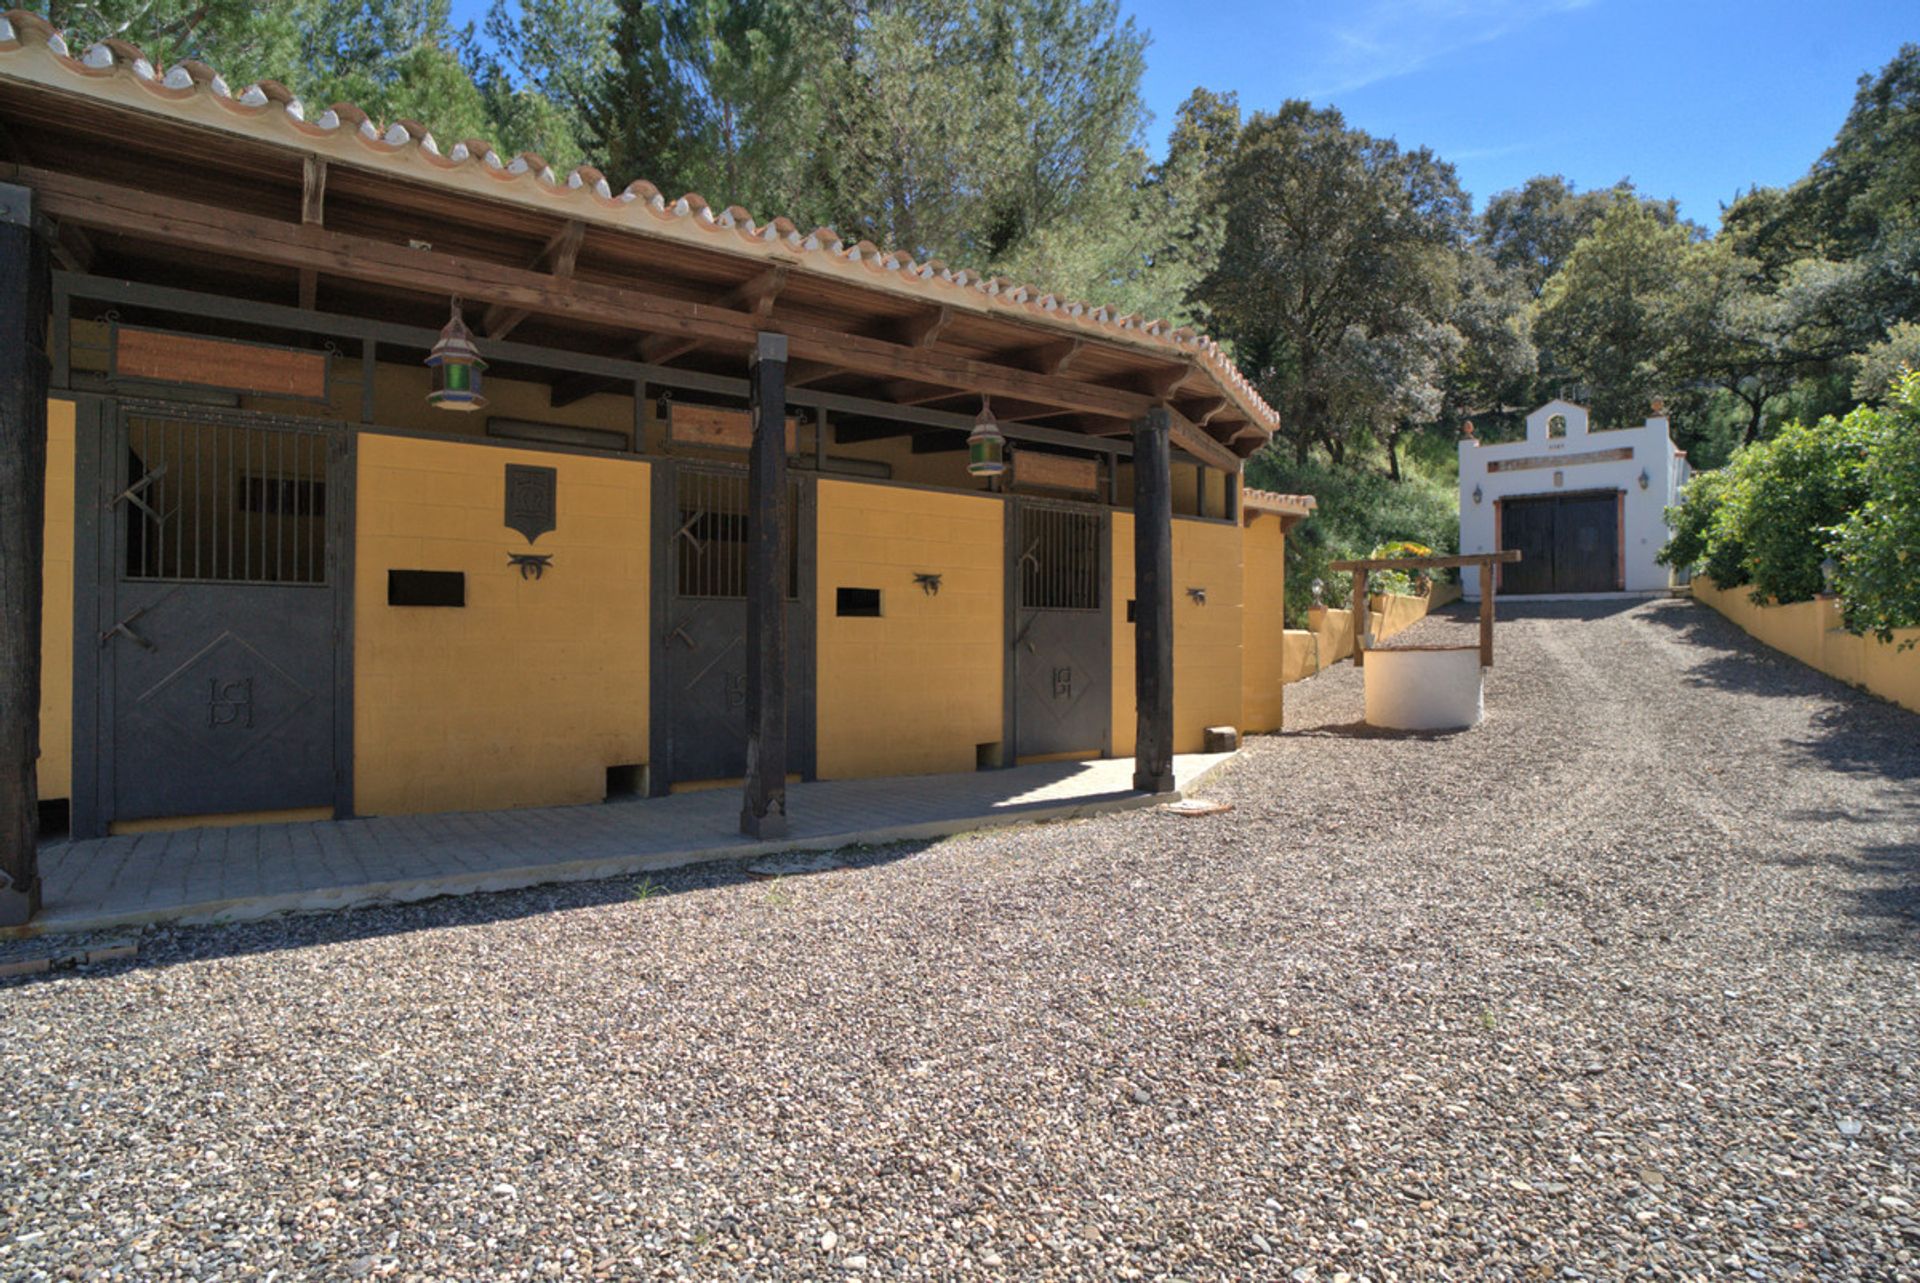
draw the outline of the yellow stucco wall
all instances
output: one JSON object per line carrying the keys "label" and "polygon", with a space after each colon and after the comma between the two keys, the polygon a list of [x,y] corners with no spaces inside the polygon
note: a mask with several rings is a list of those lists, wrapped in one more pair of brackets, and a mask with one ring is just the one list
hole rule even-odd
{"label": "yellow stucco wall", "polygon": [[[1173,522],[1174,701],[1174,751],[1189,754],[1202,751],[1206,726],[1238,726],[1242,703],[1243,593],[1242,529],[1238,524],[1177,520]],[[1195,602],[1187,590],[1196,586],[1206,590],[1205,604]]]}
{"label": "yellow stucco wall", "polygon": [[1113,594],[1112,627],[1112,739],[1114,756],[1121,757],[1133,756],[1137,742],[1137,708],[1135,698],[1135,628],[1127,619],[1127,605],[1134,595],[1134,521],[1131,512],[1115,511],[1112,515],[1112,590]]}
{"label": "yellow stucco wall", "polygon": [[[817,771],[821,778],[970,771],[977,766],[977,746],[1001,741],[1004,652],[1004,509],[1000,500],[822,479],[818,486]],[[881,616],[840,618],[834,608],[840,587],[880,589]],[[930,595],[913,582],[916,572],[942,575],[939,593]]]}
{"label": "yellow stucco wall", "polygon": [[1284,620],[1285,532],[1280,517],[1263,513],[1251,516],[1243,530],[1244,588],[1242,672],[1243,688],[1240,727],[1245,732],[1275,731],[1282,727],[1286,653]]}
{"label": "yellow stucco wall", "polygon": [[[649,467],[641,463],[366,434],[359,443],[355,591],[355,808],[363,815],[588,802],[604,797],[606,767],[648,761]],[[531,548],[502,522],[505,463],[557,468],[557,525]],[[467,605],[462,609],[387,606],[388,569],[458,570],[466,573]],[[522,579],[508,552],[551,553],[553,564],[541,579]]]}
{"label": "yellow stucco wall", "polygon": [[42,600],[42,657],[38,794],[43,799],[62,799],[71,796],[74,570],[75,407],[72,402],[51,400],[48,407],[48,450],[46,470],[44,580]]}
{"label": "yellow stucco wall", "polygon": [[1830,597],[1788,605],[1754,603],[1747,588],[1721,590],[1707,577],[1697,575],[1692,582],[1692,594],[1760,641],[1838,679],[1864,689],[1920,713],[1920,644],[1920,629],[1896,630],[1892,643],[1851,633],[1842,628],[1838,600]]}

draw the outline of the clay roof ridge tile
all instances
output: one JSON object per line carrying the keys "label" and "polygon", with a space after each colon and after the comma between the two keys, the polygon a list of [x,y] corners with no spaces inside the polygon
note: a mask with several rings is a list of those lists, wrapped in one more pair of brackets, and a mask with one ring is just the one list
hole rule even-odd
{"label": "clay roof ridge tile", "polygon": [[939,259],[917,260],[909,249],[887,250],[864,238],[850,245],[828,226],[803,235],[791,220],[778,217],[761,226],[743,207],[731,206],[718,214],[700,193],[688,192],[669,206],[655,186],[638,179],[615,197],[603,171],[586,164],[572,169],[563,183],[545,159],[528,151],[505,161],[489,142],[464,139],[444,157],[435,138],[420,121],[401,119],[382,130],[358,105],[337,102],[308,123],[304,104],[281,83],[266,79],[247,85],[237,98],[219,72],[203,63],[184,59],[160,74],[139,47],[118,38],[96,42],[74,60],[64,35],[40,14],[14,8],[0,13],[0,48],[19,47],[31,34],[80,75],[107,76],[124,66],[135,79],[166,96],[185,97],[202,87],[231,108],[255,113],[279,102],[296,129],[311,134],[333,131],[346,122],[373,149],[392,152],[414,142],[434,162],[449,168],[477,156],[492,175],[508,181],[529,174],[560,196],[588,186],[604,201],[645,202],[655,213],[674,218],[695,217],[703,227],[738,229],[745,238],[787,242],[802,252],[822,250],[878,271],[898,271],[903,278],[973,289],[999,302],[1196,350],[1228,388],[1257,403],[1257,418],[1278,419],[1219,344],[1194,328],[1044,292],[1032,284],[951,267]]}

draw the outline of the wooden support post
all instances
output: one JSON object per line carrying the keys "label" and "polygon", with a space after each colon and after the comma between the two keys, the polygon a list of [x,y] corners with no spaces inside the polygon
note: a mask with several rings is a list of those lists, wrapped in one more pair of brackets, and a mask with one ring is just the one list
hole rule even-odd
{"label": "wooden support post", "polygon": [[1170,416],[1166,407],[1153,407],[1133,425],[1135,567],[1136,741],[1135,790],[1152,793],[1172,792],[1175,787],[1173,764],[1173,590],[1171,505]]}
{"label": "wooden support post", "polygon": [[1367,597],[1368,583],[1368,572],[1362,568],[1352,571],[1352,613],[1354,634],[1353,651],[1355,667],[1364,667],[1367,631],[1369,624],[1369,606]]}
{"label": "wooden support post", "polygon": [[39,911],[37,759],[39,752],[48,364],[45,335],[51,302],[46,248],[33,232],[34,197],[27,188],[0,183],[0,926],[21,925]]}
{"label": "wooden support post", "polygon": [[1495,588],[1496,574],[1494,558],[1490,557],[1479,562],[1479,567],[1482,590],[1480,598],[1479,629],[1480,664],[1484,670],[1493,666],[1493,640],[1495,617]]}
{"label": "wooden support post", "polygon": [[749,393],[753,432],[749,454],[748,507],[746,677],[747,758],[741,829],[750,837],[770,840],[787,834],[786,793],[787,665],[786,606],[790,559],[787,523],[787,454],[785,436],[785,373],[788,343],[784,335],[762,332],[758,337],[750,368]]}

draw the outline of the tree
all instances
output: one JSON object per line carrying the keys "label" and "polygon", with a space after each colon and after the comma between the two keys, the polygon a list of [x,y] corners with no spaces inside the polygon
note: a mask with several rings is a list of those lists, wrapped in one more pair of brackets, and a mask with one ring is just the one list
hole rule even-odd
{"label": "tree", "polygon": [[1540,175],[1530,179],[1520,188],[1499,193],[1491,199],[1481,218],[1481,235],[1495,265],[1517,273],[1536,298],[1578,245],[1617,203],[1637,200],[1659,221],[1668,225],[1679,223],[1677,201],[1640,198],[1630,181],[1624,179],[1609,189],[1596,189],[1581,193],[1561,175]]}
{"label": "tree", "polygon": [[1710,274],[1701,256],[1707,252],[1681,225],[1665,221],[1639,201],[1617,200],[1544,287],[1534,325],[1545,375],[1585,387],[1583,398],[1603,425],[1640,422],[1653,396],[1664,395],[1681,376],[1689,316],[1689,290]]}
{"label": "tree", "polygon": [[1427,401],[1440,361],[1433,356],[1452,304],[1458,261],[1465,245],[1467,202],[1452,169],[1423,148],[1404,152],[1397,144],[1349,127],[1337,110],[1296,101],[1249,121],[1222,176],[1224,216],[1232,232],[1196,294],[1216,335],[1232,345],[1241,369],[1280,411],[1283,436],[1301,461],[1317,443],[1338,463],[1352,440],[1376,430],[1396,413],[1415,411]]}
{"label": "tree", "polygon": [[1891,399],[1905,377],[1920,370],[1920,323],[1900,322],[1891,327],[1886,338],[1868,347],[1854,358],[1855,376],[1851,387],[1854,397],[1863,402],[1878,402]]}

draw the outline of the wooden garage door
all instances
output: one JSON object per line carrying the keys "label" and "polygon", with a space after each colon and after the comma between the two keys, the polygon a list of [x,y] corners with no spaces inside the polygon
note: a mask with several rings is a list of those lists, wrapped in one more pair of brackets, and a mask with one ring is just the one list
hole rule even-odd
{"label": "wooden garage door", "polygon": [[1507,499],[1502,503],[1501,548],[1520,550],[1523,561],[1503,568],[1500,592],[1512,594],[1612,592],[1620,586],[1619,503],[1617,492]]}

